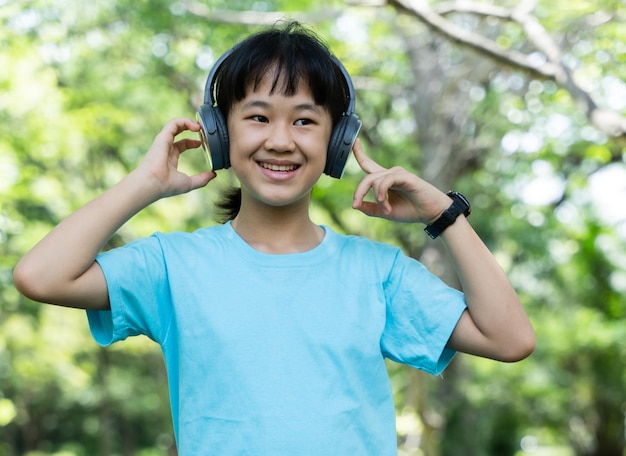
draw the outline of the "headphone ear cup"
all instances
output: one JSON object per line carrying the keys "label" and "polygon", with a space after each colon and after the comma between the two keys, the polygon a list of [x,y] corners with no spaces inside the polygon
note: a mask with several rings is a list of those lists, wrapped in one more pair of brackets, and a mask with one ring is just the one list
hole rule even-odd
{"label": "headphone ear cup", "polygon": [[226,169],[230,167],[229,152],[229,140],[227,128],[222,114],[218,107],[215,107],[208,104],[203,104],[197,114],[197,118],[201,126],[201,137],[207,158],[212,170]]}
{"label": "headphone ear cup", "polygon": [[324,173],[332,177],[339,179],[343,174],[346,164],[354,143],[359,133],[362,123],[358,117],[354,114],[343,115],[333,130],[331,136],[328,147],[326,164]]}

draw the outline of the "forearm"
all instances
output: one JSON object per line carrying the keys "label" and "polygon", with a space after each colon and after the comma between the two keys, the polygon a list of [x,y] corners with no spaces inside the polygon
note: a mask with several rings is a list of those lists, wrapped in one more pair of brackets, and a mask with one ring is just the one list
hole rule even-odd
{"label": "forearm", "polygon": [[534,348],[534,332],[516,293],[501,267],[465,218],[461,216],[440,235],[448,250],[459,277],[468,307],[469,321],[456,331],[451,342],[453,348],[487,357],[509,361],[513,361],[526,357]]}
{"label": "forearm", "polygon": [[[92,273],[96,256],[108,240],[126,221],[143,208],[157,199],[157,188],[138,171],[133,171],[116,185],[72,214],[60,223],[29,252],[25,255],[15,268],[14,275],[15,284],[21,292],[35,300],[65,305],[73,305],[72,299],[89,294],[88,285],[94,284],[85,284],[83,291],[77,291],[77,287],[81,287],[80,280],[87,272]],[[97,295],[98,291],[94,289],[93,294]]]}

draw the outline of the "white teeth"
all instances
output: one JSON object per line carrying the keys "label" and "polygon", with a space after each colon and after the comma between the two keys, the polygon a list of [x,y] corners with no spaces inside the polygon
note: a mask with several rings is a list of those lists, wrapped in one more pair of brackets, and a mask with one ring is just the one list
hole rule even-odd
{"label": "white teeth", "polygon": [[263,168],[275,171],[283,172],[295,170],[298,167],[295,165],[278,165],[267,163],[260,163],[260,164]]}

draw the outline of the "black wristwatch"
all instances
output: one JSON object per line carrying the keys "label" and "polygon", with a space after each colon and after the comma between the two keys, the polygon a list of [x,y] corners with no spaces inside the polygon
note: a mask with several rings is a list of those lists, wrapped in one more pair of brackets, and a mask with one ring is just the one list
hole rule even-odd
{"label": "black wristwatch", "polygon": [[437,238],[445,229],[455,222],[456,219],[462,214],[466,217],[470,215],[471,211],[470,203],[465,196],[458,192],[450,191],[447,194],[453,201],[451,206],[445,211],[442,214],[436,221],[424,228],[424,231],[433,239]]}

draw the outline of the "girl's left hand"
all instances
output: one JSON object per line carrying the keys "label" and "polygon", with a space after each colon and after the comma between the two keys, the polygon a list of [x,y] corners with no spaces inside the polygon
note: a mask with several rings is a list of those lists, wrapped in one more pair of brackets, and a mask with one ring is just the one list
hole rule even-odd
{"label": "girl's left hand", "polygon": [[[370,216],[378,217],[400,222],[420,222],[426,224],[433,223],[452,203],[451,199],[444,193],[432,185],[401,167],[397,166],[388,169],[381,166],[365,154],[358,138],[353,147],[353,153],[359,165],[366,175],[355,190],[352,207]],[[364,201],[365,195],[372,189],[375,202]]]}

